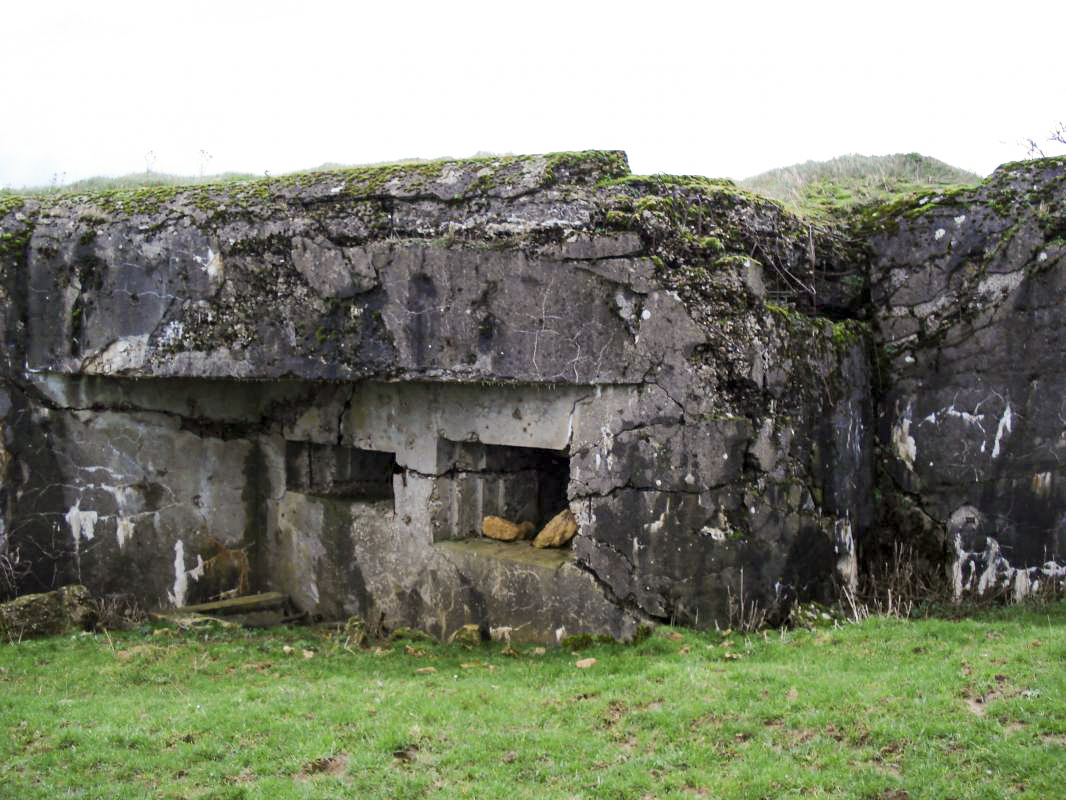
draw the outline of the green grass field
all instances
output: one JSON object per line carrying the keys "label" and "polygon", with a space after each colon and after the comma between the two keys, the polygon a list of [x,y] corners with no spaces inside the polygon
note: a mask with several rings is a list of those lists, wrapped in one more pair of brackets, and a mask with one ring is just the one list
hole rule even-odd
{"label": "green grass field", "polygon": [[660,629],[637,645],[594,644],[579,651],[497,643],[471,649],[402,636],[369,649],[348,647],[342,631],[296,627],[256,632],[217,627],[185,632],[163,627],[125,633],[89,634],[0,645],[0,796],[7,798],[273,798],[300,797],[643,798],[648,797],[1053,798],[1066,796],[1066,602],[985,612],[959,621],[873,618],[860,624],[743,635]]}

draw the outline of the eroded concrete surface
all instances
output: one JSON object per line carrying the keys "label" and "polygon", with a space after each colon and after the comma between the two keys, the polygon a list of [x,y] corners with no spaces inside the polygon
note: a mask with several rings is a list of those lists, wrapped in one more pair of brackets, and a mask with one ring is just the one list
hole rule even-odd
{"label": "eroded concrete surface", "polygon": [[[3,471],[1,543],[31,563],[26,589],[79,581],[98,593],[129,592],[150,605],[182,605],[238,588],[282,590],[311,615],[422,627],[442,636],[469,622],[538,641],[586,631],[626,637],[644,622],[727,623],[732,597],[783,613],[796,598],[826,598],[857,579],[862,548],[885,517],[875,505],[875,452],[885,453],[883,491],[915,497],[964,592],[1005,582],[1022,595],[1043,576],[1062,577],[1062,345],[1053,335],[1062,295],[1061,247],[1031,226],[1024,205],[981,222],[987,188],[926,215],[884,219],[867,252],[723,181],[632,178],[620,153],[587,153],[346,171],[175,192],[122,192],[16,203],[3,214]],[[548,554],[479,538],[480,519],[489,514],[541,524],[568,506],[580,525],[571,547]],[[999,257],[971,277],[967,253],[994,251],[1010,221],[1019,229]],[[872,259],[873,303],[826,276],[864,272]],[[946,310],[965,303],[976,297],[967,339]],[[876,389],[869,354],[877,344],[882,372]]]}
{"label": "eroded concrete surface", "polygon": [[889,378],[880,401],[879,428],[885,447],[887,487],[917,509],[920,522],[902,534],[937,542],[946,549],[955,594],[1001,592],[1018,598],[1066,576],[1066,385],[1066,268],[1066,166],[1060,158],[1004,166],[978,189],[916,199],[872,237],[872,294],[882,363]]}

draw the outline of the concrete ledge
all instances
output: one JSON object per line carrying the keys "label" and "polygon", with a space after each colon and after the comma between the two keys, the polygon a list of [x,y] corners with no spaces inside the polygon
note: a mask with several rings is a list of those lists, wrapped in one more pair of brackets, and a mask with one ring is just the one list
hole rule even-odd
{"label": "concrete ledge", "polygon": [[459,553],[489,558],[553,570],[573,561],[573,550],[569,548],[534,548],[529,541],[513,542],[503,542],[483,537],[458,540],[451,540],[436,543],[435,547]]}

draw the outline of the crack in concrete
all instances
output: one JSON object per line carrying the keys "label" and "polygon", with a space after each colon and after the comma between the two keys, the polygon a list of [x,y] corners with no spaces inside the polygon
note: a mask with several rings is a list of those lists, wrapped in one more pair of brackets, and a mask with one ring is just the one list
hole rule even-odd
{"label": "crack in concrete", "polygon": [[[639,604],[636,598],[632,593],[623,598],[619,597],[612,586],[608,583],[594,570],[590,564],[579,557],[574,560],[575,567],[591,577],[594,583],[603,593],[606,600],[613,605],[622,610],[630,613],[646,622],[654,624],[667,624],[671,621],[668,615],[661,616],[650,613]],[[626,555],[607,543],[596,540],[596,545],[615,554],[629,565],[631,574],[635,574],[635,567],[631,561]]]}
{"label": "crack in concrete", "polygon": [[337,422],[336,446],[342,446],[343,440],[344,423],[351,410],[352,404],[354,400],[356,390],[353,386],[348,393],[347,397],[338,415]]}
{"label": "crack in concrete", "polygon": [[[633,491],[660,495],[689,496],[699,497],[705,491],[722,488],[728,483],[707,485],[699,489],[683,489],[663,488],[656,486],[641,486],[633,484],[630,479],[626,483],[615,486],[603,492],[589,490],[575,495],[575,499],[610,498],[623,491]],[[587,483],[577,482],[586,487]]]}

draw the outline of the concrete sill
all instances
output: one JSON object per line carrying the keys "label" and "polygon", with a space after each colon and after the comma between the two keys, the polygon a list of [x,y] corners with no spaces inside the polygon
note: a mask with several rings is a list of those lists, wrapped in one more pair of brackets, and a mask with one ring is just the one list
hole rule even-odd
{"label": "concrete sill", "polygon": [[436,547],[455,552],[551,569],[556,569],[573,560],[573,552],[570,547],[560,548],[534,548],[529,541],[511,542],[503,542],[485,537],[474,537],[466,539],[441,541],[435,544]]}

